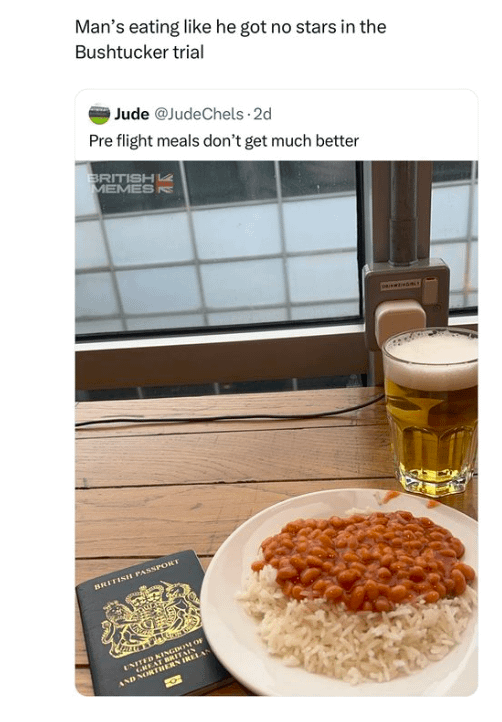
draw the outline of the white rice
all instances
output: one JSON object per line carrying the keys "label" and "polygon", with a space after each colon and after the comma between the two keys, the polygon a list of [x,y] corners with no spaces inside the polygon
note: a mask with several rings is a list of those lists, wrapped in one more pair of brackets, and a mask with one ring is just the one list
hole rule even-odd
{"label": "white rice", "polygon": [[286,665],[303,667],[308,671],[329,676],[355,685],[364,681],[383,682],[421,670],[431,662],[442,659],[460,640],[476,604],[476,593],[469,585],[463,595],[431,604],[422,603],[398,605],[394,611],[349,613],[343,606],[331,604],[321,599],[297,601],[286,597],[275,580],[276,570],[267,564],[260,573],[252,572],[246,587],[238,596],[248,613],[258,621],[258,632],[269,653],[282,659]]}

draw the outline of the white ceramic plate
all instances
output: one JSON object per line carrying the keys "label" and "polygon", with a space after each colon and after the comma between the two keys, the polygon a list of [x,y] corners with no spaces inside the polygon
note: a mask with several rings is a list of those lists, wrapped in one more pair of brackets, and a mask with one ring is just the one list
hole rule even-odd
{"label": "white ceramic plate", "polygon": [[236,597],[249,573],[250,565],[256,557],[261,542],[269,536],[279,532],[286,523],[297,518],[318,518],[342,515],[350,509],[408,510],[416,516],[428,516],[436,523],[447,528],[464,543],[466,550],[463,560],[477,570],[477,522],[465,515],[442,504],[429,509],[426,498],[403,493],[382,506],[377,503],[386,492],[374,490],[343,489],[323,491],[291,498],[262,511],[237,528],[218,550],[206,572],[201,592],[201,610],[203,627],[214,653],[235,678],[254,693],[264,696],[308,697],[319,696],[462,696],[473,694],[477,686],[477,614],[474,615],[459,644],[442,660],[431,664],[425,669],[412,675],[384,683],[363,683],[355,686],[301,669],[288,667],[268,653],[257,635],[257,624],[246,612]]}

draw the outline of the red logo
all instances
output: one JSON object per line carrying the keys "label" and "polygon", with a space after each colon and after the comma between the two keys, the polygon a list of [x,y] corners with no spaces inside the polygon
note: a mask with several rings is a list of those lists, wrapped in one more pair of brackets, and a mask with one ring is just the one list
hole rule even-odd
{"label": "red logo", "polygon": [[155,175],[155,193],[173,193],[174,183],[173,178],[173,174],[171,173],[161,177],[160,173]]}

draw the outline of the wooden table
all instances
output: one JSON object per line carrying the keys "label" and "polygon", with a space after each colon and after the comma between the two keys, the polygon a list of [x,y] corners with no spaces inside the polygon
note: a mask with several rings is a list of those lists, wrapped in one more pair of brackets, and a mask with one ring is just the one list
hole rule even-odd
{"label": "wooden table", "polygon": [[[219,546],[238,526],[258,512],[289,497],[326,489],[355,487],[360,488],[399,489],[392,472],[387,423],[383,400],[364,408],[329,418],[302,420],[258,420],[184,423],[95,425],[78,428],[76,446],[76,584],[128,566],[185,549],[194,549],[206,569]],[[310,391],[78,403],[76,410],[76,421],[121,417],[202,417],[232,414],[310,414],[353,406],[372,398],[382,391],[376,387]],[[83,696],[93,694],[80,617],[76,609],[76,687]],[[465,494],[448,498],[445,503],[477,519],[477,481],[473,482]],[[244,696],[252,694],[235,680],[211,694]]]}

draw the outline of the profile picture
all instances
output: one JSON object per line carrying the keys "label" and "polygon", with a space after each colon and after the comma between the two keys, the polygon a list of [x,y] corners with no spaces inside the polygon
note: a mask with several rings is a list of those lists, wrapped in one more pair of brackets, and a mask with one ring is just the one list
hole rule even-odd
{"label": "profile picture", "polygon": [[105,124],[109,120],[110,116],[110,110],[108,107],[97,105],[93,105],[89,110],[89,117],[92,122],[96,124]]}

